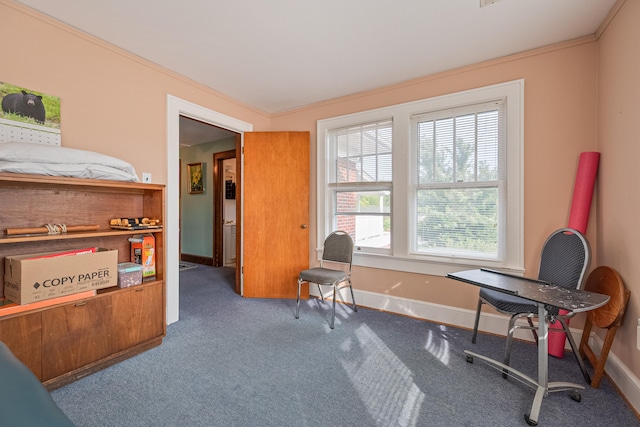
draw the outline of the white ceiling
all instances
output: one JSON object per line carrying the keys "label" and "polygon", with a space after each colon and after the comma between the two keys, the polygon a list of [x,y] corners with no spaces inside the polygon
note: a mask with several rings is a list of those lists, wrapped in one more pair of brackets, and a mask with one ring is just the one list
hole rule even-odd
{"label": "white ceiling", "polygon": [[394,84],[435,73],[595,33],[616,0],[500,0],[481,8],[480,0],[182,0],[17,0],[23,4],[209,87],[243,103],[269,113],[276,113],[330,99]]}
{"label": "white ceiling", "polygon": [[180,116],[179,121],[179,142],[181,147],[188,147],[204,143],[217,141],[235,136],[235,133],[226,129],[204,123],[184,116]]}

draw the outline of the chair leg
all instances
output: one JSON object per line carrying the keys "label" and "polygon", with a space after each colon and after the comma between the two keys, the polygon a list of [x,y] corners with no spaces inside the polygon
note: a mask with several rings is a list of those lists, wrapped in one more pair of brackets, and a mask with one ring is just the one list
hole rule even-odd
{"label": "chair leg", "polygon": [[352,298],[353,306],[354,311],[357,312],[357,306],[354,295],[353,288],[349,279],[349,286]]}
{"label": "chair leg", "polygon": [[302,282],[299,278],[298,283],[297,294],[296,305],[296,309],[295,318],[298,319],[299,317],[299,308],[300,302],[301,284]]}
{"label": "chair leg", "polygon": [[585,349],[588,347],[588,342],[590,337],[592,326],[592,318],[588,315],[583,330],[583,332],[579,348],[580,349],[580,353],[583,358],[586,358],[587,356]]}
{"label": "chair leg", "polygon": [[475,319],[474,326],[473,334],[471,342],[475,344],[477,335],[480,316],[482,305],[485,303],[479,297],[478,301],[476,315]]}
{"label": "chair leg", "polygon": [[322,290],[320,284],[317,284],[319,294],[320,294],[321,301],[324,303],[324,298]]}
{"label": "chair leg", "polygon": [[614,323],[614,326],[610,327],[607,331],[602,349],[601,350],[599,356],[595,365],[593,365],[594,369],[594,377],[591,384],[592,388],[599,388],[601,379],[604,373],[604,370],[610,349],[612,345],[615,335],[619,325]]}
{"label": "chair leg", "polygon": [[336,287],[334,284],[333,289],[333,293],[332,312],[332,316],[330,326],[331,329],[334,329],[335,314],[336,300]]}
{"label": "chair leg", "polygon": [[583,359],[580,354],[579,349],[576,345],[572,335],[564,319],[560,318],[556,318],[561,324],[564,332],[568,339],[573,352],[575,358],[579,365],[586,383],[590,385],[591,383],[591,379],[586,369]]}
{"label": "chair leg", "polygon": [[[506,340],[505,356],[503,362],[505,365],[509,365],[512,346],[513,340],[513,334],[516,328],[515,324],[516,320],[520,317],[519,314],[513,314],[509,320],[509,322]],[[503,378],[507,378],[508,371],[503,369]]]}
{"label": "chair leg", "polygon": [[538,344],[538,337],[537,333],[536,328],[534,325],[531,317],[527,317],[528,323],[531,329],[532,335],[537,346]]}

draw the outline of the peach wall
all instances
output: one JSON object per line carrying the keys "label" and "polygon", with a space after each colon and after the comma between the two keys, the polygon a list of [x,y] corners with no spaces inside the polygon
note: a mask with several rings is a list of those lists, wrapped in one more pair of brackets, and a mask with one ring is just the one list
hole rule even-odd
{"label": "peach wall", "polygon": [[598,264],[614,267],[620,274],[631,293],[630,300],[623,323],[616,336],[612,351],[636,376],[640,378],[640,353],[637,349],[636,329],[640,311],[640,231],[636,228],[640,206],[640,169],[637,164],[640,157],[640,58],[638,47],[640,36],[640,1],[626,1],[598,41],[598,86],[599,92],[598,149],[602,152],[598,183],[599,192],[598,213]]}
{"label": "peach wall", "polygon": [[[590,37],[419,79],[396,86],[351,96],[277,115],[272,119],[272,129],[311,129],[311,152],[316,153],[316,121],[322,119],[518,79],[525,79],[525,200],[525,266],[529,275],[536,276],[541,245],[550,232],[567,224],[578,158],[581,151],[592,151],[596,149],[596,39]],[[354,280],[359,289],[426,301],[433,303],[475,310],[478,290],[440,277],[365,268],[354,268]],[[311,159],[311,219],[311,254],[315,254],[316,206],[315,158]],[[587,237],[595,244],[595,220],[593,212]]]}
{"label": "peach wall", "polygon": [[63,146],[91,150],[118,157],[131,162],[140,176],[143,171],[153,173],[153,182],[166,183],[166,98],[168,94],[253,124],[255,130],[266,130],[269,126],[269,116],[243,105],[212,90],[172,73],[67,26],[63,25],[12,1],[2,0],[0,7],[2,22],[0,26],[0,80],[37,91],[59,96],[61,100],[61,130]]}

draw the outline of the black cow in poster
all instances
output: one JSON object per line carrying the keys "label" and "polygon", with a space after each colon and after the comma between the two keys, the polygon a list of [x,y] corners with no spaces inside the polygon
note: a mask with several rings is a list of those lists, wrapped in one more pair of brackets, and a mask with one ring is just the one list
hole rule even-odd
{"label": "black cow in poster", "polygon": [[12,113],[32,118],[39,123],[44,123],[45,119],[45,108],[42,102],[42,96],[29,93],[23,90],[19,93],[15,93],[7,94],[2,100],[2,110],[6,113]]}

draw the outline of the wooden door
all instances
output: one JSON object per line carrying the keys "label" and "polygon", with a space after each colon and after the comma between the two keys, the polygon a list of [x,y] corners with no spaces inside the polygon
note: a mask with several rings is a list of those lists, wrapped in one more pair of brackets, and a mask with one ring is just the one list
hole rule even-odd
{"label": "wooden door", "polygon": [[104,358],[112,354],[111,343],[112,308],[110,296],[101,296],[96,298],[84,300],[62,306],[49,309],[42,312],[42,380],[45,381],[68,373]]}
{"label": "wooden door", "polygon": [[24,314],[0,320],[0,341],[4,342],[17,358],[25,364],[34,374],[38,379],[42,380],[41,369],[41,312]]}
{"label": "wooden door", "polygon": [[[297,280],[300,271],[309,267],[309,147],[310,139],[309,132],[254,132],[244,134],[244,200],[242,216],[243,232],[243,295],[247,297],[270,298],[296,298]],[[304,297],[308,297],[308,288],[306,288]]]}

